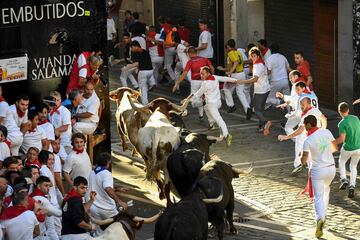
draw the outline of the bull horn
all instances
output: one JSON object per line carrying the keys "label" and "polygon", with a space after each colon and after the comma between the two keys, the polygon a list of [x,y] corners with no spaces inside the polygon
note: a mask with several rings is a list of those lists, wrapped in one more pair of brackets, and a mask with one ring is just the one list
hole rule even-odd
{"label": "bull horn", "polygon": [[253,162],[250,167],[248,169],[244,170],[243,170],[236,168],[233,167],[233,171],[238,174],[246,174],[244,175],[251,173],[253,169]]}
{"label": "bull horn", "polygon": [[218,197],[214,199],[215,198],[202,199],[204,203],[209,204],[214,203],[218,203],[222,201],[223,197],[223,188],[221,188],[221,192],[219,196]]}
{"label": "bull horn", "polygon": [[172,107],[176,110],[175,111],[183,113],[187,108],[188,104],[189,104],[191,99],[193,95],[194,94],[190,94],[187,98],[184,99],[182,105],[180,106],[173,103],[171,103]]}
{"label": "bull horn", "polygon": [[140,107],[140,108],[135,105],[133,101],[129,95],[127,95],[127,97],[132,108],[136,111],[143,111],[146,107],[147,106],[143,107]]}
{"label": "bull horn", "polygon": [[112,218],[110,218],[102,220],[96,219],[91,217],[91,221],[96,224],[102,226],[102,225],[106,225],[110,224],[114,222],[114,219]]}
{"label": "bull horn", "polygon": [[214,136],[207,135],[207,140],[215,140],[217,142],[221,141],[225,138],[222,136],[216,137]]}
{"label": "bull horn", "polygon": [[137,222],[143,221],[145,224],[149,224],[154,222],[158,220],[158,218],[161,216],[162,212],[161,210],[160,212],[153,216],[148,218],[145,218],[136,216],[132,219]]}

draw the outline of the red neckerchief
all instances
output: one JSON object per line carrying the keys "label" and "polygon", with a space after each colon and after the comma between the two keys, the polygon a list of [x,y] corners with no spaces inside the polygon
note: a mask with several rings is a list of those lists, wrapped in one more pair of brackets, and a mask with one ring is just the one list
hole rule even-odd
{"label": "red neckerchief", "polygon": [[261,57],[259,56],[257,60],[253,63],[253,65],[256,64],[261,64],[265,65],[265,63]]}
{"label": "red neckerchief", "polygon": [[6,100],[2,97],[4,96],[0,96],[0,102],[2,102]]}
{"label": "red neckerchief", "polygon": [[306,87],[303,91],[303,93],[307,94],[311,94],[311,91],[307,88]]}
{"label": "red neckerchief", "polygon": [[312,128],[312,129],[307,131],[307,136],[309,136],[315,132],[320,128],[317,127],[316,127]]}
{"label": "red neckerchief", "polygon": [[205,80],[210,80],[211,81],[215,80],[215,77],[213,75],[209,75]]}
{"label": "red neckerchief", "polygon": [[50,112],[50,116],[51,116],[55,113],[60,114],[59,110],[58,110],[61,106],[61,105],[55,108]]}
{"label": "red neckerchief", "polygon": [[261,49],[261,53],[264,57],[265,55],[269,49],[270,48],[266,48],[262,50]]}
{"label": "red neckerchief", "polygon": [[8,140],[6,138],[4,142],[8,145],[9,149],[10,148],[11,142]]}
{"label": "red neckerchief", "polygon": [[41,121],[37,124],[40,125],[50,122],[46,119],[43,121]]}
{"label": "red neckerchief", "polygon": [[[46,215],[39,209],[35,214],[37,218],[38,221],[40,222],[44,222],[45,220]],[[35,199],[33,199],[33,198],[29,196],[28,199],[28,210],[29,210],[33,211],[35,206]],[[38,202],[40,202],[39,200]]]}
{"label": "red neckerchief", "polygon": [[76,154],[80,154],[84,152],[84,148],[80,149],[77,149],[73,148],[73,150]]}
{"label": "red neckerchief", "polygon": [[201,31],[201,33],[205,31],[206,31],[210,32],[208,28],[205,28],[205,29]]}
{"label": "red neckerchief", "polygon": [[302,112],[301,117],[302,117],[308,113],[312,108],[313,110],[313,107],[311,107]]}
{"label": "red neckerchief", "polygon": [[41,196],[46,198],[46,196],[40,189],[36,187],[34,190],[29,196],[33,198],[33,197],[37,196]]}
{"label": "red neckerchief", "polygon": [[73,189],[69,191],[66,196],[63,200],[63,205],[70,199],[74,197],[76,197],[82,199],[82,196],[78,193],[74,190],[76,189]]}
{"label": "red neckerchief", "polygon": [[142,53],[143,51],[143,49],[141,48],[139,48],[133,52],[138,53]]}
{"label": "red neckerchief", "polygon": [[36,160],[35,160],[31,162],[28,160],[25,162],[25,166],[28,167],[32,166],[36,166],[40,168],[41,168],[41,165],[39,161],[38,160],[37,158]]}
{"label": "red neckerchief", "polygon": [[25,114],[25,112],[23,112],[19,109],[17,105],[15,103],[17,115],[21,118],[23,118]]}
{"label": "red neckerchief", "polygon": [[4,210],[0,218],[2,220],[8,220],[16,217],[29,210],[27,207],[21,205],[19,206],[12,206],[5,209]]}

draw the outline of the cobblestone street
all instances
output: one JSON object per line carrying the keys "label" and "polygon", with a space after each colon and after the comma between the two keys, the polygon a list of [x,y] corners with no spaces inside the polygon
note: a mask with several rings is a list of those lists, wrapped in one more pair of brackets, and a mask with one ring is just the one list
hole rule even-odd
{"label": "cobblestone street", "polygon": [[[279,123],[283,120],[282,115],[278,110],[273,109],[266,112],[268,118],[273,120],[274,125],[271,129],[271,135],[265,138],[262,134],[256,133],[257,123],[254,117],[250,121],[246,121],[243,112],[239,108],[235,113],[227,114],[223,104],[221,113],[230,131],[233,135],[233,145],[226,149],[224,141],[211,146],[211,153],[215,154],[221,159],[231,163],[238,168],[247,168],[253,163],[253,172],[248,175],[243,175],[238,179],[233,180],[236,202],[236,225],[238,229],[238,235],[225,234],[225,239],[314,239],[315,226],[313,205],[310,199],[305,195],[299,195],[307,183],[307,174],[305,170],[296,177],[290,176],[293,166],[294,145],[293,141],[278,142],[277,135],[282,134],[283,131]],[[339,180],[338,173],[332,184],[330,201],[323,239],[360,239],[360,197],[358,188],[354,199],[349,199],[346,191],[338,191]],[[137,190],[127,197],[135,196],[137,191],[141,196],[135,205],[140,204],[134,211],[140,211],[139,215],[149,212],[148,214],[155,212],[166,203],[159,200],[155,185],[146,183],[142,169],[141,160],[130,157],[130,151],[122,152],[117,134],[113,134],[112,149],[115,159],[124,159],[120,162],[114,161],[114,174],[122,182],[137,186]],[[189,114],[184,120],[191,131],[206,133],[215,136],[219,134],[218,130],[207,131],[207,121],[200,122],[197,117],[196,111],[189,106]],[[152,99],[158,96],[166,97],[170,100],[177,103],[186,96],[185,91],[180,95],[170,95],[168,87],[162,86],[149,94]],[[337,136],[337,124],[339,120],[337,113],[329,110],[322,110],[328,119],[329,129]],[[155,225],[149,225],[138,232],[137,239],[152,239]],[[133,171],[129,178],[124,179],[124,171]],[[119,84],[113,82],[111,89],[118,88]],[[112,124],[112,132],[116,131],[114,126],[115,122],[113,115]],[[215,234],[211,231],[208,239],[214,239]],[[112,114],[114,115],[116,106],[112,103]],[[129,161],[129,165],[124,164]]]}

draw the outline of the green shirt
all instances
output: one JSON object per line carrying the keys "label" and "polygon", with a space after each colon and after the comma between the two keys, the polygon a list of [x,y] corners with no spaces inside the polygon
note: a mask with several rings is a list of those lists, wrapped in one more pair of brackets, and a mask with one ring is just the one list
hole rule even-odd
{"label": "green shirt", "polygon": [[355,150],[360,149],[360,121],[358,117],[353,115],[348,115],[341,120],[338,126],[340,134],[344,133],[346,134],[345,141],[343,147],[346,151],[351,151]]}

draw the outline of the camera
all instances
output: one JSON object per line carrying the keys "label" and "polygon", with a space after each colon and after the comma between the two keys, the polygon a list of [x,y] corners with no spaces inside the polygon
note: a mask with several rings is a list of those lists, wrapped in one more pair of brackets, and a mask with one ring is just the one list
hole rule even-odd
{"label": "camera", "polygon": [[100,70],[95,74],[99,75],[99,78],[102,83],[104,86],[105,87],[108,85],[109,81],[104,73]]}

